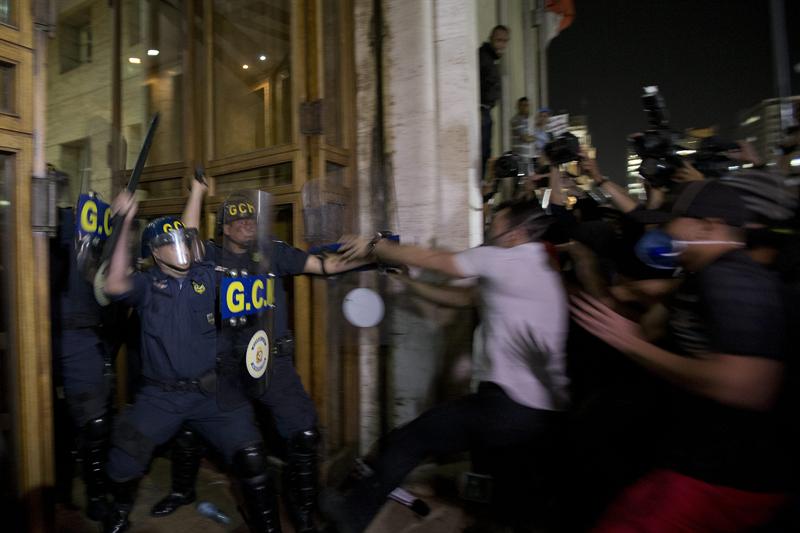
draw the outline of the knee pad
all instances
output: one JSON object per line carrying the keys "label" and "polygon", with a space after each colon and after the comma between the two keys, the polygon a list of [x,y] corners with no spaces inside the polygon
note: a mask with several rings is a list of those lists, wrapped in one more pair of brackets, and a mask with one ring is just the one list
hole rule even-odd
{"label": "knee pad", "polygon": [[111,428],[110,416],[107,414],[100,417],[92,419],[83,426],[83,433],[84,437],[87,442],[94,443],[106,441],[109,437]]}
{"label": "knee pad", "polygon": [[237,451],[234,455],[233,461],[235,471],[240,478],[247,484],[249,479],[254,481],[258,478],[262,478],[266,479],[267,473],[267,458],[265,448],[263,443],[257,443],[257,444],[245,447]]}
{"label": "knee pad", "polygon": [[298,453],[302,454],[315,453],[317,449],[320,440],[320,436],[315,427],[307,430],[297,432],[292,435],[289,440],[289,453]]}
{"label": "knee pad", "polygon": [[155,444],[150,438],[145,435],[135,426],[126,420],[119,421],[112,436],[112,441],[113,445],[126,453],[138,463],[143,465],[147,465],[151,459]]}

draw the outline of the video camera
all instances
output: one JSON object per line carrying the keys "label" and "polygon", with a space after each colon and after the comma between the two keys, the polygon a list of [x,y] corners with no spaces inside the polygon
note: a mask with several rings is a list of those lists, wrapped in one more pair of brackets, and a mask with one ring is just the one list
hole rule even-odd
{"label": "video camera", "polygon": [[565,164],[572,161],[577,161],[580,157],[580,143],[578,138],[570,132],[565,132],[552,141],[548,143],[544,146],[544,151],[551,164]]}
{"label": "video camera", "polygon": [[643,134],[628,138],[632,148],[641,160],[639,174],[655,187],[667,187],[671,185],[670,179],[682,165],[682,161],[677,152],[679,148],[676,143],[677,134],[670,129],[669,122],[669,115],[664,100],[659,91],[657,86],[646,86],[641,98],[643,107],[647,115],[649,128]]}
{"label": "video camera", "polygon": [[508,151],[494,161],[494,178],[517,178],[526,174],[524,165],[520,157],[512,152]]}
{"label": "video camera", "polygon": [[[671,178],[683,164],[683,160],[678,151],[682,149],[677,143],[679,135],[670,129],[668,112],[663,98],[656,86],[645,86],[642,98],[643,108],[647,115],[649,128],[643,134],[632,137],[628,140],[641,161],[638,173],[652,185],[659,188],[673,186]],[[707,177],[719,177],[727,173],[730,166],[736,162],[727,156],[727,152],[741,148],[735,143],[726,141],[716,136],[704,138],[694,155],[688,161],[702,174]]]}
{"label": "video camera", "polygon": [[736,161],[727,156],[727,151],[739,150],[740,146],[736,143],[723,140],[716,136],[705,138],[701,143],[692,159],[693,166],[700,172],[707,177],[720,177],[728,173],[730,166],[736,164]]}

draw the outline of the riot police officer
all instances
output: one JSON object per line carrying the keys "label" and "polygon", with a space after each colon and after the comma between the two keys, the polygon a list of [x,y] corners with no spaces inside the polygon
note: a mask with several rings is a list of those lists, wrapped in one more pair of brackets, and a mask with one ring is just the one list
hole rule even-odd
{"label": "riot police officer", "polygon": [[[252,193],[241,192],[230,195],[223,203],[217,214],[216,239],[205,244],[205,258],[226,269],[253,272],[259,270],[258,261],[266,261],[276,279],[274,290],[274,321],[272,325],[273,357],[268,386],[256,399],[271,411],[280,436],[287,441],[288,458],[286,474],[290,515],[297,531],[304,532],[315,531],[314,516],[317,488],[317,450],[319,441],[316,410],[293,364],[294,346],[288,326],[287,299],[283,281],[285,277],[301,274],[333,274],[356,268],[364,262],[348,263],[311,255],[263,233],[263,226],[257,223],[259,209],[255,207]],[[155,516],[164,516],[195,499],[194,486],[201,450],[197,447],[193,453],[189,447],[191,439],[185,437],[175,442],[172,461],[182,463],[173,467],[173,492],[157,503],[150,512]],[[201,183],[196,181],[182,218],[189,228],[199,227],[202,198],[207,188]],[[218,355],[223,363],[230,354],[234,357],[234,368],[240,352],[229,350],[231,343],[224,343],[226,347],[218,346]],[[226,398],[248,388],[235,381],[226,391],[220,390],[219,399]],[[255,251],[263,252],[265,248],[269,258],[259,258]],[[259,244],[264,237],[268,239],[268,247]],[[221,377],[227,372],[220,368]],[[220,385],[228,381],[221,378]]]}
{"label": "riot police officer", "polygon": [[104,326],[104,319],[107,315],[96,301],[92,286],[86,278],[87,273],[78,268],[80,243],[93,241],[98,248],[103,238],[102,226],[105,212],[110,208],[95,193],[80,196],[76,209],[65,207],[58,209],[59,225],[57,234],[50,244],[50,257],[53,341],[53,353],[63,384],[64,394],[72,422],[76,430],[87,502],[86,513],[90,519],[99,521],[104,518],[108,510],[105,468],[111,424],[109,409],[111,357]]}
{"label": "riot police officer", "polygon": [[122,413],[113,435],[107,470],[115,500],[105,531],[114,533],[126,530],[138,483],[149,463],[154,447],[171,439],[184,424],[200,434],[218,450],[232,466],[241,483],[249,525],[253,531],[277,533],[280,527],[275,511],[275,496],[267,469],[263,442],[255,424],[252,408],[248,403],[226,413],[218,407],[215,397],[215,369],[216,347],[215,308],[216,281],[213,266],[196,260],[196,241],[175,217],[163,217],[148,224],[142,236],[143,254],[151,255],[156,265],[145,272],[130,274],[128,243],[130,225],[135,213],[135,203],[129,199],[119,240],[112,256],[105,291],[111,297],[135,307],[141,319],[142,385],[132,406]]}

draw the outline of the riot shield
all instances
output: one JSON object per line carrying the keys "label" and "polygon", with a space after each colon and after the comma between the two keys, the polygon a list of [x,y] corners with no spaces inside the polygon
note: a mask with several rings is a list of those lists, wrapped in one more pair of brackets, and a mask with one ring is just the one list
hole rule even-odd
{"label": "riot shield", "polygon": [[100,262],[103,246],[105,242],[112,232],[110,205],[104,202],[97,193],[89,192],[79,196],[75,212],[75,246],[77,265],[78,270],[88,282],[93,280]]}
{"label": "riot shield", "polygon": [[219,285],[219,325],[217,335],[218,357],[217,400],[222,409],[234,409],[249,399],[262,396],[268,385],[273,353],[274,294],[275,278],[271,272],[271,199],[268,193],[261,191],[243,191],[230,194],[219,208],[217,224],[217,245],[208,257],[214,260],[222,276]]}

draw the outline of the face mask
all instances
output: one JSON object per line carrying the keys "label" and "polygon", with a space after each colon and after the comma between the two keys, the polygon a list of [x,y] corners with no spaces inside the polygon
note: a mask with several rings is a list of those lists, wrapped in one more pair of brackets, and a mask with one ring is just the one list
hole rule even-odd
{"label": "face mask", "polygon": [[667,270],[672,270],[678,268],[677,257],[682,250],[674,250],[674,243],[672,238],[668,234],[661,230],[651,230],[646,232],[637,243],[635,247],[635,254],[643,263],[653,268]]}
{"label": "face mask", "polygon": [[673,270],[679,268],[678,257],[691,245],[725,244],[743,246],[743,244],[735,241],[720,241],[716,240],[694,241],[675,240],[663,230],[655,229],[645,233],[635,246],[636,256],[644,263],[653,268],[667,270]]}

